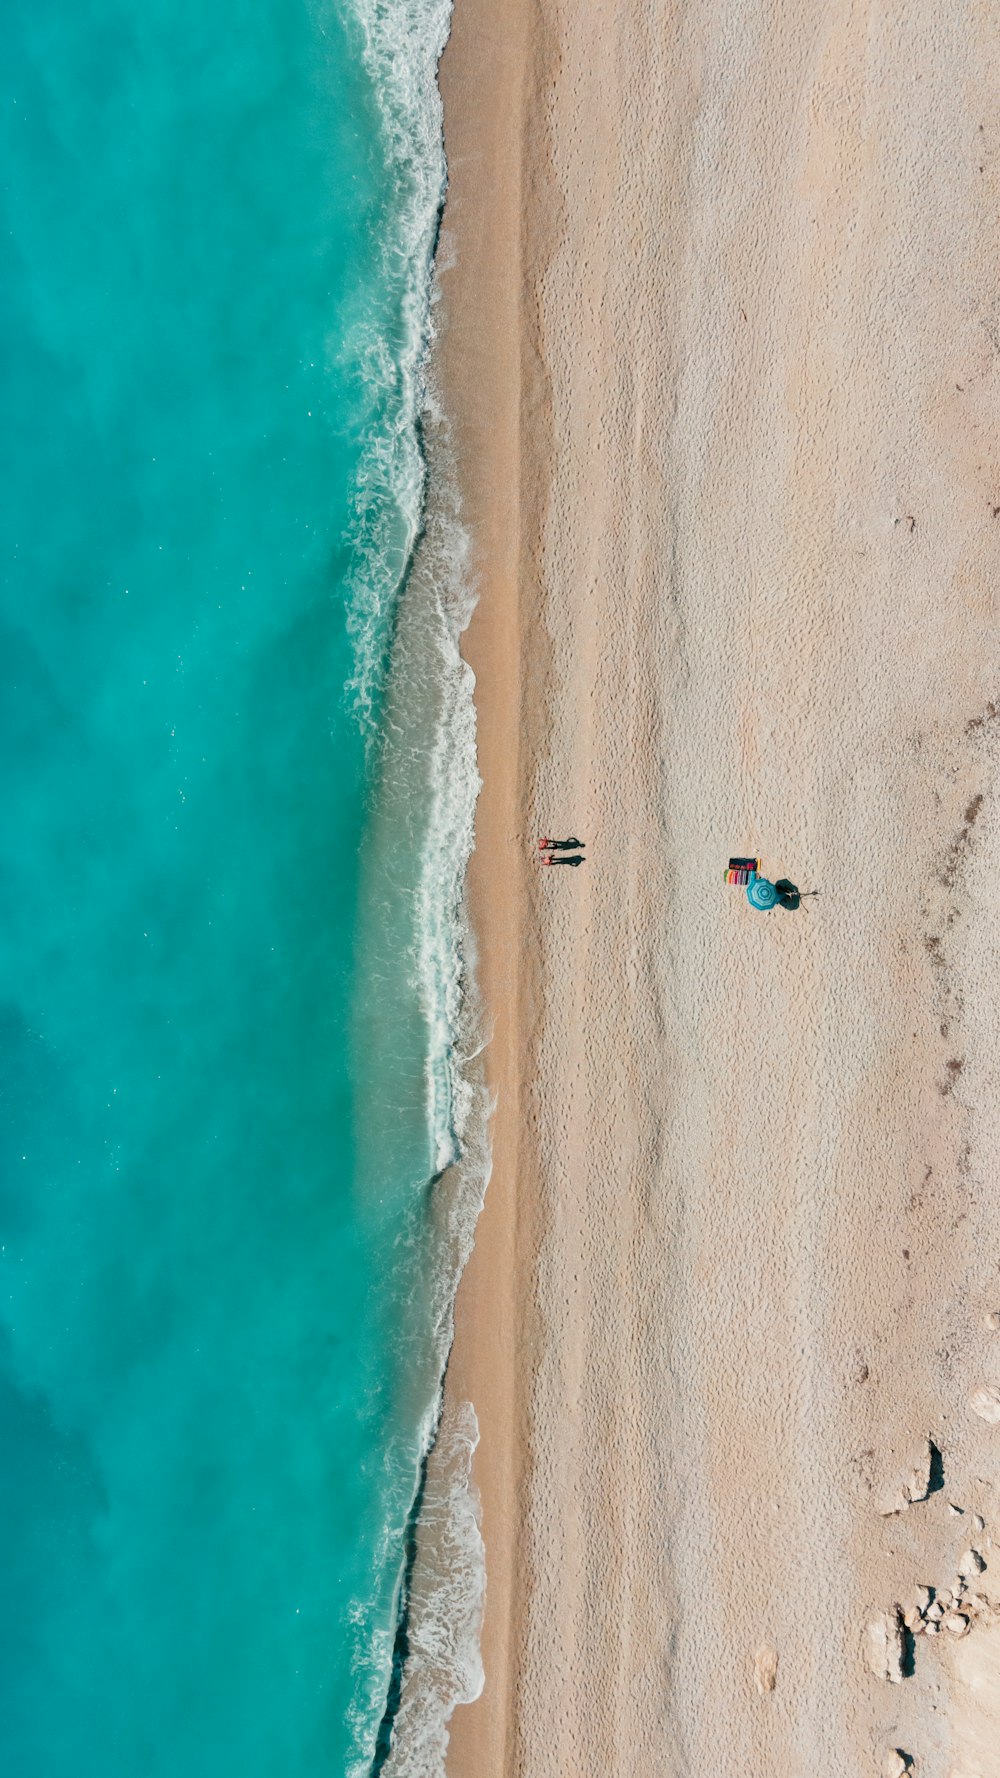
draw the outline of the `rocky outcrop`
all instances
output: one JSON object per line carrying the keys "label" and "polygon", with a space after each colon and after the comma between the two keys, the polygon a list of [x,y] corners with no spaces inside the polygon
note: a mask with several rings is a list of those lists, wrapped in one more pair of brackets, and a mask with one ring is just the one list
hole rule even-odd
{"label": "rocky outcrop", "polygon": [[936,1592],[929,1586],[916,1587],[914,1601],[902,1611],[902,1626],[913,1638],[926,1637],[932,1638],[942,1633],[954,1638],[964,1637],[979,1623],[989,1624],[1000,1619],[1000,1605],[993,1605],[987,1594],[981,1591],[971,1592],[970,1587],[986,1569],[985,1559],[977,1549],[971,1547],[962,1554],[958,1566],[959,1571],[951,1588],[945,1587]]}

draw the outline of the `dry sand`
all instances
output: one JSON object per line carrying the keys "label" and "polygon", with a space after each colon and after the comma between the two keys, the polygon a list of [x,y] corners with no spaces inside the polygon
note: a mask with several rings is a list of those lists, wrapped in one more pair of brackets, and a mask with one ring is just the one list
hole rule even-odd
{"label": "dry sand", "polygon": [[[901,1746],[922,1778],[998,1778],[1000,1627],[915,1641],[914,1674],[893,1686],[865,1671],[864,1624],[924,1584],[949,1587],[970,1543],[985,1554],[984,1594],[1000,1601],[1000,1431],[968,1410],[973,1390],[1000,1381],[1000,1338],[983,1321],[1000,1303],[1000,1068],[997,1061],[1000,705],[997,217],[1000,183],[997,4],[625,0],[459,0],[442,71],[451,184],[444,229],[444,369],[482,591],[467,650],[477,674],[483,788],[471,888],[494,1039],[495,1172],[461,1295],[448,1391],[476,1404],[487,1573],[483,1697],[453,1716],[450,1777],[600,1778],[860,1778]],[[758,914],[721,877],[729,853],[761,852],[764,871],[822,891],[797,913]],[[888,1519],[876,1506],[929,1433],[943,1455],[943,1488]],[[578,872],[537,869],[535,837],[556,828],[584,834],[589,860]],[[759,1695],[753,1657],[766,1644],[777,1653],[775,1690]]]}

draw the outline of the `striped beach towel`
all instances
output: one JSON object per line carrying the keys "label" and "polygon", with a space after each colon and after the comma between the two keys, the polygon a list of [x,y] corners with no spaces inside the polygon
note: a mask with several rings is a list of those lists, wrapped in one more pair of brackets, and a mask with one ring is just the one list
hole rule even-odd
{"label": "striped beach towel", "polygon": [[724,874],[726,883],[744,886],[753,881],[759,871],[760,857],[754,858],[731,858]]}

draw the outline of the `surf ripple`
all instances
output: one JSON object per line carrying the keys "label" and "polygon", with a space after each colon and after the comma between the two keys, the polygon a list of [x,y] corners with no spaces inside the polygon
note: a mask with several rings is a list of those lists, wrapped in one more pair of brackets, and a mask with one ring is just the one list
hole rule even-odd
{"label": "surf ripple", "polygon": [[[358,356],[371,393],[369,428],[356,483],[348,620],[356,658],[350,692],[372,748],[378,787],[366,850],[366,901],[377,911],[365,953],[364,1050],[390,1056],[411,1002],[419,1011],[427,1169],[414,1183],[412,1210],[399,1229],[387,1299],[393,1306],[403,1405],[383,1455],[385,1516],[374,1554],[370,1594],[355,1605],[355,1698],[349,1778],[437,1778],[443,1771],[451,1712],[482,1689],[479,1632],[486,1577],[470,1463],[479,1434],[471,1404],[446,1403],[442,1382],[452,1338],[455,1294],[471,1245],[489,1173],[489,1101],[482,1064],[484,1037],[464,891],[478,789],[474,680],[459,645],[474,604],[468,537],[462,525],[447,422],[431,376],[435,292],[433,269],[446,177],[438,64],[450,26],[450,0],[351,0],[365,61],[377,93],[383,146],[394,177],[380,244],[390,297],[381,311],[358,317],[341,348]],[[371,1094],[361,1113],[370,1150],[363,1172],[373,1193],[388,1176],[402,1107],[388,1120]],[[405,985],[398,977],[394,935],[405,930]]]}
{"label": "surf ripple", "polygon": [[376,224],[386,300],[357,318],[338,340],[336,350],[360,366],[368,405],[367,434],[355,482],[347,615],[356,664],[350,687],[358,717],[370,737],[375,733],[379,695],[390,649],[397,601],[410,569],[423,522],[426,476],[421,417],[427,398],[426,370],[432,334],[430,293],[433,260],[446,184],[442,105],[436,71],[450,28],[451,0],[341,0],[358,32],[360,51],[372,83],[382,148],[389,176],[385,207]]}

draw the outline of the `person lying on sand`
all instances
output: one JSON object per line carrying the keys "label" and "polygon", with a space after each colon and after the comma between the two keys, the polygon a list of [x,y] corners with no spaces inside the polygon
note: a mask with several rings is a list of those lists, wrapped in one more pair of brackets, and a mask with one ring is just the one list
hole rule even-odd
{"label": "person lying on sand", "polygon": [[774,886],[777,892],[780,905],[787,909],[796,910],[800,905],[802,899],[820,894],[819,890],[805,891],[800,891],[797,886],[786,878],[776,880]]}

